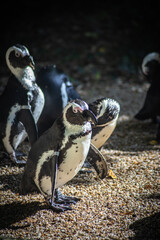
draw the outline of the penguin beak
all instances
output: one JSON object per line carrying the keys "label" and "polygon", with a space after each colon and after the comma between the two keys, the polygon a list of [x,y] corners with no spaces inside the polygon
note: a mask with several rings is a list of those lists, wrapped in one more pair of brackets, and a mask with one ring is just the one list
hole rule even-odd
{"label": "penguin beak", "polygon": [[83,111],[83,117],[87,119],[87,121],[89,121],[94,125],[98,124],[97,123],[97,118],[91,110],[87,110],[87,109]]}
{"label": "penguin beak", "polygon": [[24,57],[26,64],[30,66],[34,71],[35,68],[35,64],[33,60],[33,57],[29,55],[28,55]]}

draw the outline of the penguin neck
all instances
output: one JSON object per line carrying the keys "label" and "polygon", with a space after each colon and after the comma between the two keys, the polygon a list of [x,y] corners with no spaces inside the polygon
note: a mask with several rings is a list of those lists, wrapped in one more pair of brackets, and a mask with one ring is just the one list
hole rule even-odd
{"label": "penguin neck", "polygon": [[34,72],[31,67],[27,66],[29,67],[23,68],[25,69],[19,68],[17,68],[13,70],[12,68],[12,72],[15,77],[16,77],[23,86],[24,88],[28,90],[33,88],[33,82],[35,82],[35,76]]}
{"label": "penguin neck", "polygon": [[68,122],[64,124],[65,126],[65,134],[69,136],[69,135],[73,135],[83,133],[81,134],[91,131],[92,127],[91,129],[91,124],[88,122],[87,122],[83,125],[75,125],[71,124]]}

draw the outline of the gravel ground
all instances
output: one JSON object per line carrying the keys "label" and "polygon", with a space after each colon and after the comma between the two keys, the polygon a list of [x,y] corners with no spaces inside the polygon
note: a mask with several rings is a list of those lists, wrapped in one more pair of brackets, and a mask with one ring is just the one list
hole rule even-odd
{"label": "gravel ground", "polygon": [[[159,240],[160,236],[160,172],[159,156],[160,146],[154,142],[157,126],[148,121],[142,122],[135,120],[134,116],[143,104],[148,85],[137,73],[137,66],[141,61],[143,56],[155,47],[156,38],[157,28],[159,21],[151,22],[150,5],[129,9],[130,2],[125,1],[125,5],[121,3],[117,6],[107,3],[107,7],[94,15],[82,14],[76,14],[72,17],[63,11],[60,17],[61,8],[55,9],[54,14],[52,10],[45,15],[40,15],[40,20],[34,16],[30,24],[23,11],[19,11],[15,20],[15,11],[10,11],[13,15],[12,21],[7,21],[6,36],[2,35],[3,45],[0,57],[2,58],[6,48],[18,42],[26,45],[29,49],[34,58],[36,63],[43,65],[45,63],[55,63],[71,77],[73,82],[77,86],[77,90],[86,101],[90,102],[102,96],[113,98],[121,104],[121,110],[117,126],[113,134],[101,150],[107,160],[109,168],[114,173],[103,180],[99,180],[94,170],[90,173],[80,173],[60,190],[65,194],[78,197],[81,199],[77,204],[72,206],[74,210],[61,213],[55,213],[48,207],[41,194],[32,194],[25,196],[19,195],[19,186],[24,167],[13,166],[7,158],[0,159],[0,239],[76,239],[89,239],[93,240],[100,239],[112,240],[121,239]],[[2,84],[0,92],[8,74],[5,64],[1,68],[1,78]],[[30,145],[26,142],[20,146],[20,150],[28,153]],[[18,21],[19,13],[24,21]],[[144,8],[148,10],[149,14],[143,12]],[[138,24],[140,19],[142,25]],[[127,15],[123,14],[126,10]]]}
{"label": "gravel ground", "polygon": [[[101,86],[94,84],[94,86],[82,84],[79,89],[85,100],[93,100],[98,97],[105,96],[116,99],[121,105],[121,111],[116,129],[101,151],[105,156],[109,164],[109,168],[116,175],[112,177],[108,176],[103,180],[99,180],[93,169],[92,174],[83,173],[79,174],[61,189],[63,193],[82,198],[79,202],[73,206],[73,210],[58,214],[49,209],[44,200],[41,194],[32,194],[25,196],[20,196],[18,188],[23,170],[23,167],[12,166],[7,159],[0,162],[1,166],[0,175],[1,184],[0,186],[1,190],[0,211],[1,209],[0,230],[1,238],[5,237],[23,239],[155,239],[159,239],[160,233],[160,195],[159,154],[160,146],[151,144],[155,136],[156,128],[150,121],[138,122],[132,118],[142,104],[148,87],[146,83],[140,84],[127,82],[119,78],[114,83],[108,80],[109,84],[103,83]],[[22,150],[28,152],[29,147],[27,143],[21,145]]]}

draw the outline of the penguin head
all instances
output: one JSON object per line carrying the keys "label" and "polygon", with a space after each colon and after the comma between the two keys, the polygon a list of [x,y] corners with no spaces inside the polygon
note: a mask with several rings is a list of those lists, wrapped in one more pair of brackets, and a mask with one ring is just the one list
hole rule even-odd
{"label": "penguin head", "polygon": [[8,66],[8,67],[13,74],[17,77],[20,75],[22,75],[24,71],[27,67],[30,67],[33,71],[35,65],[33,59],[28,50],[25,46],[18,44],[16,44],[8,49],[6,53],[6,62]]}
{"label": "penguin head", "polygon": [[120,107],[119,103],[112,99],[106,98],[102,98],[98,99],[91,104],[89,105],[89,109],[94,113],[97,118],[98,123],[96,124],[99,125],[106,124],[112,121],[117,119],[120,111]]}
{"label": "penguin head", "polygon": [[97,120],[96,116],[94,114],[89,108],[87,103],[79,99],[77,99],[69,102],[64,109],[63,113],[64,123],[65,125],[65,123],[70,125],[83,126],[86,122],[90,122],[92,124],[96,124]]}
{"label": "penguin head", "polygon": [[155,80],[160,78],[160,54],[156,52],[152,52],[152,53],[147,54],[144,58],[142,62],[142,71],[145,76],[149,82],[151,82]]}

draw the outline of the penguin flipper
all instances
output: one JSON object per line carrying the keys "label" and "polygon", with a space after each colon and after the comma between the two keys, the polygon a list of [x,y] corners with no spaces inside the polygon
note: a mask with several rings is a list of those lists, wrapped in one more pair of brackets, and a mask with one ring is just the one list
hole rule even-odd
{"label": "penguin flipper", "polygon": [[107,163],[104,157],[100,151],[91,143],[87,159],[90,164],[94,167],[98,175],[101,179],[105,178],[108,174],[108,168]]}
{"label": "penguin flipper", "polygon": [[24,126],[29,138],[29,140],[31,144],[31,147],[38,138],[38,132],[36,124],[32,114],[30,110],[28,109],[21,109],[19,113],[18,112],[18,117],[19,121],[21,121]]}

